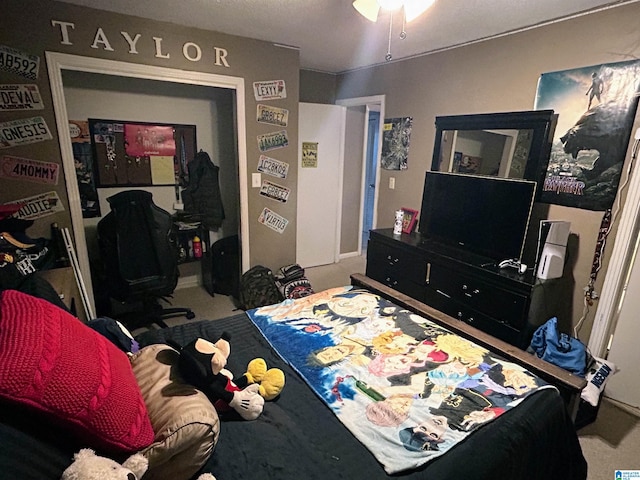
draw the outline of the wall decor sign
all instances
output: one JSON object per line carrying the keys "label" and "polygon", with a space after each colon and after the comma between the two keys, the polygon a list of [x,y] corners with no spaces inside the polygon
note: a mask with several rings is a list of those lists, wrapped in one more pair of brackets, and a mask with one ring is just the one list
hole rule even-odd
{"label": "wall decor sign", "polygon": [[261,152],[264,152],[288,146],[289,142],[286,129],[279,131],[257,136],[258,146]]}
{"label": "wall decor sign", "polygon": [[[165,44],[164,38],[159,35],[143,35],[139,33],[132,34],[126,31],[117,28],[112,31],[97,27],[89,45],[92,49],[99,49],[111,52],[123,47],[128,54],[135,55],[139,54],[139,44],[153,44],[154,58],[168,59],[177,54],[192,62],[208,61],[213,60],[214,65],[229,68],[229,64],[227,59],[228,53],[227,49],[216,46],[202,48],[199,44],[192,41],[182,41]],[[60,45],[71,46],[81,34],[77,32],[75,23],[56,19],[51,19],[51,26],[59,31],[60,37]]]}
{"label": "wall decor sign", "polygon": [[32,80],[37,80],[39,73],[40,60],[38,56],[28,54],[5,45],[0,45],[0,69],[9,72],[17,74]]}
{"label": "wall decor sign", "polygon": [[558,122],[553,140],[550,157],[540,199],[541,202],[599,211],[611,208],[616,196],[637,108],[640,89],[640,61],[634,60],[541,74],[538,82],[535,109],[553,109],[558,115]]}
{"label": "wall decor sign", "polygon": [[5,205],[22,205],[18,211],[12,215],[13,218],[17,218],[23,220],[33,220],[45,217],[55,213],[65,211],[59,197],[55,191],[48,192],[14,201]]}
{"label": "wall decor sign", "polygon": [[261,104],[257,104],[257,122],[271,124],[284,127],[288,126],[288,121],[289,109],[279,108]]}
{"label": "wall decor sign", "polygon": [[383,169],[392,170],[406,170],[408,167],[407,162],[409,150],[411,130],[412,130],[412,117],[397,118],[385,119],[383,126],[383,139],[381,157],[381,165]]}
{"label": "wall decor sign", "polygon": [[0,86],[0,111],[17,110],[42,110],[44,107],[37,85],[33,84],[5,84]]}
{"label": "wall decor sign", "polygon": [[10,179],[23,180],[35,183],[57,185],[59,176],[59,165],[55,163],[38,161],[30,159],[11,156],[3,156],[0,160],[0,177]]}
{"label": "wall decor sign", "polygon": [[287,226],[289,222],[287,219],[279,215],[275,212],[265,207],[258,218],[258,222],[264,225],[281,234],[283,233]]}
{"label": "wall decor sign", "polygon": [[260,155],[257,170],[260,172],[265,173],[272,176],[280,178],[286,178],[288,173],[289,164],[272,158],[265,155]]}
{"label": "wall decor sign", "polygon": [[318,164],[318,142],[302,142],[302,149],[301,168],[317,168]]}
{"label": "wall decor sign", "polygon": [[131,123],[124,123],[125,147],[126,154],[135,157],[155,155],[160,156],[169,156],[173,157],[176,153],[176,145],[174,137],[174,128],[171,126],[146,125]]}
{"label": "wall decor sign", "polygon": [[0,148],[6,148],[23,145],[30,144],[53,139],[50,131],[43,117],[33,117],[0,123]]}
{"label": "wall decor sign", "polygon": [[284,99],[287,97],[285,80],[274,80],[272,81],[259,81],[253,83],[254,94],[256,101],[262,101],[278,99]]}
{"label": "wall decor sign", "polygon": [[289,197],[290,189],[286,187],[264,180],[259,193],[263,196],[284,203],[286,203]]}

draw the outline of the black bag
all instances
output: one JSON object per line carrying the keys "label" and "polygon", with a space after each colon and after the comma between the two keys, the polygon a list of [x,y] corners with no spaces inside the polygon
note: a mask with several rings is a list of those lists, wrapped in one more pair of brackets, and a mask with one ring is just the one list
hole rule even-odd
{"label": "black bag", "polygon": [[221,239],[215,242],[211,247],[211,289],[213,292],[238,298],[240,275],[239,235],[233,235]]}
{"label": "black bag", "polygon": [[313,294],[314,292],[309,281],[305,276],[304,268],[297,264],[293,264],[287,266],[281,267],[279,271],[275,276],[275,281],[281,295],[286,299],[298,299]]}
{"label": "black bag", "polygon": [[270,269],[260,265],[253,267],[242,275],[240,282],[239,295],[240,308],[247,310],[267,305],[278,303],[283,300],[278,289],[273,275]]}

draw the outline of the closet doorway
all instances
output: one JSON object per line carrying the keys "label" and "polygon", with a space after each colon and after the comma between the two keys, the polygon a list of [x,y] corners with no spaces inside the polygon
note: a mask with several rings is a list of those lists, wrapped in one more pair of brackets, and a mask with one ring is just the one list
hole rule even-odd
{"label": "closet doorway", "polygon": [[[61,149],[73,231],[80,270],[88,293],[92,297],[91,271],[85,231],[85,221],[82,217],[82,212],[69,131],[69,120],[77,120],[69,116],[67,105],[73,104],[73,100],[67,97],[70,79],[75,78],[83,72],[112,78],[126,84],[123,77],[133,84],[144,85],[144,81],[176,83],[185,91],[199,92],[206,97],[208,87],[231,90],[232,104],[230,108],[231,113],[227,123],[233,127],[232,135],[235,143],[235,155],[237,159],[236,175],[239,180],[236,199],[239,195],[239,207],[236,214],[239,224],[235,221],[235,233],[239,233],[241,237],[248,238],[248,195],[246,181],[246,148],[244,89],[244,79],[196,72],[188,72],[165,68],[47,52],[47,61]],[[248,242],[242,242],[241,253],[243,271],[248,269],[249,257]],[[123,118],[123,120],[143,120],[140,118]],[[211,98],[216,98],[211,89]],[[92,307],[95,301],[91,298]]]}

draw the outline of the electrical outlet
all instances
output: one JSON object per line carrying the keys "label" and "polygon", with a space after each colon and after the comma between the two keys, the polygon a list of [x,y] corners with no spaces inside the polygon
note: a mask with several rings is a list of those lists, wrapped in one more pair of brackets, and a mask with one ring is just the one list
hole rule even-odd
{"label": "electrical outlet", "polygon": [[395,189],[395,177],[390,177],[389,180],[389,189]]}
{"label": "electrical outlet", "polygon": [[252,173],[252,187],[257,188],[261,187],[261,174],[259,173]]}

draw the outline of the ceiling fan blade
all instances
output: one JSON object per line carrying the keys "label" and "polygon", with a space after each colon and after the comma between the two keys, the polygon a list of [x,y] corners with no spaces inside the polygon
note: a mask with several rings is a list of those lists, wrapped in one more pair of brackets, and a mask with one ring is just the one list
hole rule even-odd
{"label": "ceiling fan blade", "polygon": [[409,22],[416,18],[426,11],[436,0],[404,0],[404,8],[406,21]]}
{"label": "ceiling fan blade", "polygon": [[355,0],[352,5],[359,13],[372,22],[376,22],[380,8],[376,0]]}

